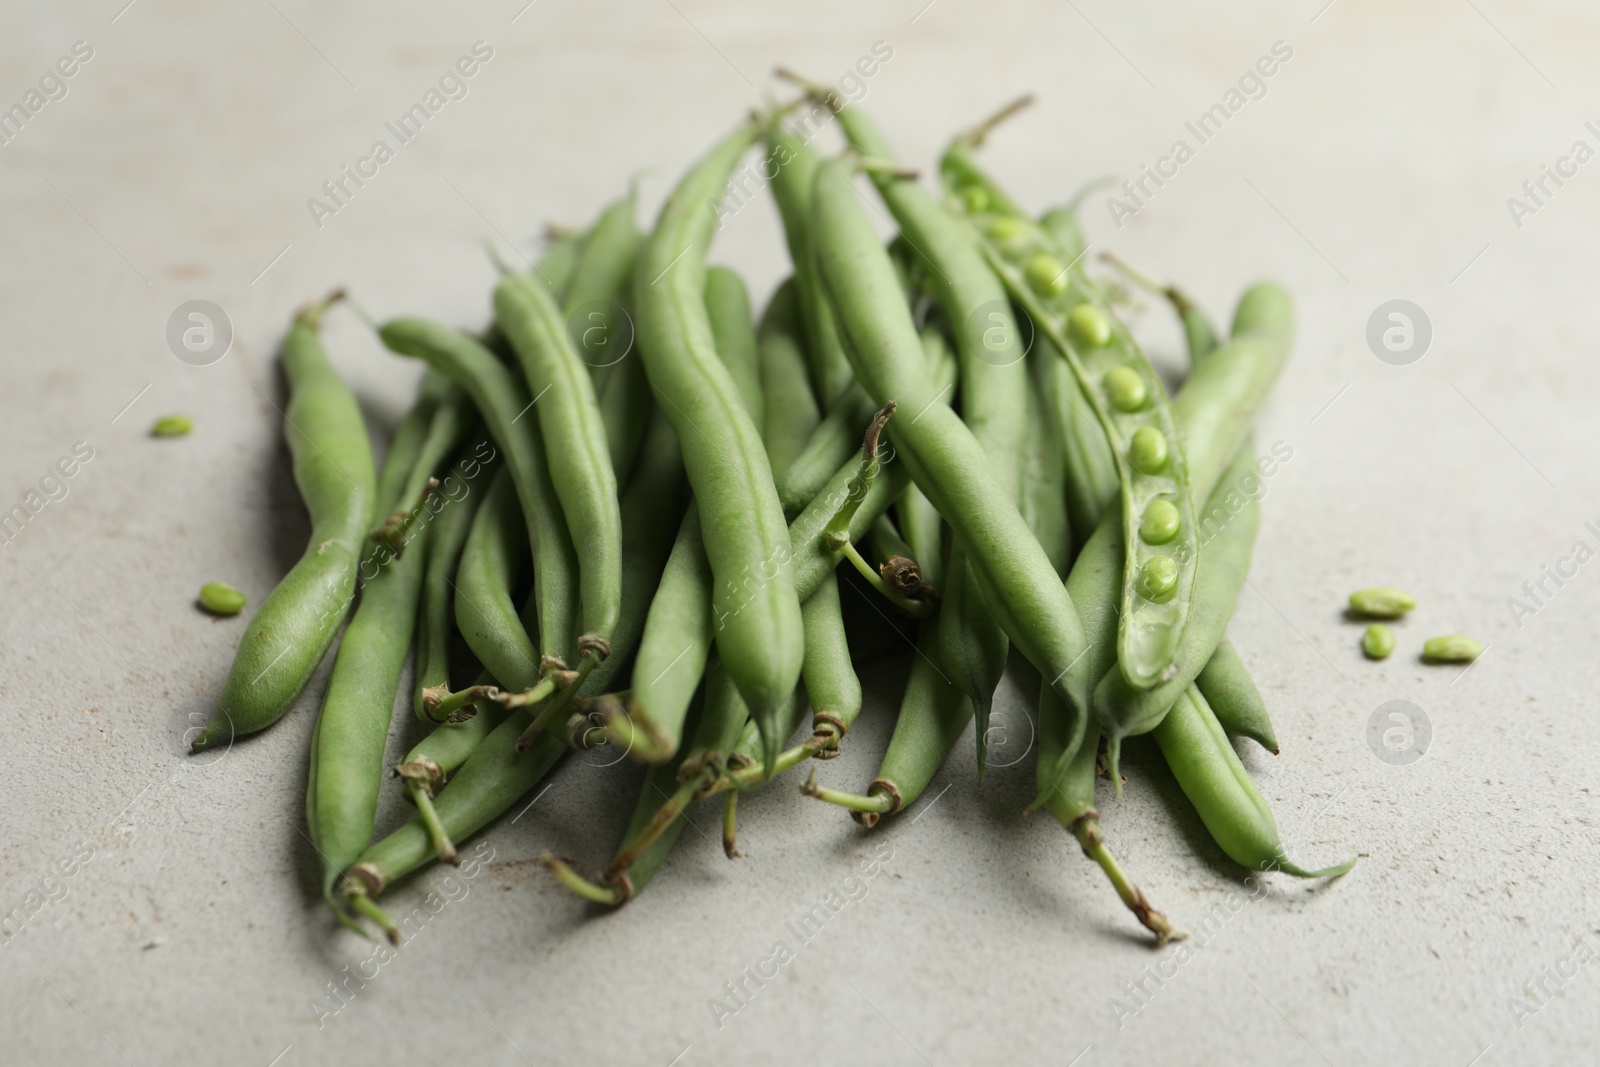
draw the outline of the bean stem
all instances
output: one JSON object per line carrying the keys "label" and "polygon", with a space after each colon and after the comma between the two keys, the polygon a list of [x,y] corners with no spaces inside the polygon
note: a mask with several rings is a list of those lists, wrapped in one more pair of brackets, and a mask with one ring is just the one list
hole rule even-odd
{"label": "bean stem", "polygon": [[879,816],[891,814],[898,808],[897,797],[886,787],[886,783],[874,782],[867,795],[853,794],[817,785],[814,769],[811,776],[801,787],[802,794],[842,807],[870,818],[860,820],[867,826],[875,825]]}
{"label": "bean stem", "polygon": [[862,557],[851,541],[846,540],[839,546],[838,550],[868,582],[882,596],[914,618],[921,618],[928,614],[933,605],[931,600],[908,598],[885,582],[876,568]]}
{"label": "bean stem", "polygon": [[[425,689],[423,693],[423,712],[428,721],[437,723],[465,721],[476,713],[475,703],[480,700],[497,700],[504,706],[510,707],[502,697],[506,696],[495,685],[477,684],[453,693],[446,691],[444,686]],[[463,714],[459,714],[469,707],[473,709]]]}
{"label": "bean stem", "polygon": [[969,130],[957,136],[957,140],[964,141],[975,148],[980,147],[993,130],[1016,114],[1034,103],[1035,97],[1031,92],[1013,100]]}
{"label": "bean stem", "polygon": [[363,892],[352,892],[346,898],[352,909],[382,929],[391,943],[395,945],[400,945],[400,929],[383,909]]}
{"label": "bean stem", "polygon": [[683,812],[715,774],[715,769],[709,767],[679,783],[679,787],[645,825],[621,848],[602,874],[602,882],[612,885],[625,875],[626,871]]}
{"label": "bean stem", "polygon": [[1156,935],[1158,946],[1169,941],[1187,939],[1187,932],[1174,927],[1164,915],[1153,907],[1141,889],[1130,880],[1106,845],[1100,830],[1098,813],[1091,810],[1075,821],[1069,829],[1081,846],[1085,855],[1096,863],[1108,877],[1119,897],[1141,924]]}
{"label": "bean stem", "polygon": [[581,876],[565,861],[548,852],[541,855],[541,860],[561,884],[582,898],[593,902],[610,906],[618,906],[628,899],[629,893],[625,884],[609,885],[599,885]]}
{"label": "bean stem", "polygon": [[732,789],[726,793],[723,818],[723,845],[725,854],[730,860],[738,858],[742,855],[738,850],[736,845],[737,831],[737,806],[740,790]]}
{"label": "bean stem", "polygon": [[459,854],[439,818],[432,804],[432,791],[425,782],[415,779],[407,779],[406,786],[440,861],[453,866],[459,865]]}

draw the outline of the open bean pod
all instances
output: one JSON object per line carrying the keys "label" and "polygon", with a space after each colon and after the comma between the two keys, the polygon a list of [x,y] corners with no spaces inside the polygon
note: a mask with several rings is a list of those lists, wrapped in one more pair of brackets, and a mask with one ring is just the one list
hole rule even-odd
{"label": "open bean pod", "polygon": [[1063,354],[1112,446],[1121,484],[1125,555],[1117,660],[1130,687],[1147,690],[1170,674],[1190,616],[1199,553],[1194,508],[1180,430],[1165,389],[1135,341],[1053,236],[1017,205],[974,163],[971,143],[958,138],[941,160],[941,174],[953,210],[967,219],[982,242],[983,250],[1015,301],[1029,313],[1035,325]]}

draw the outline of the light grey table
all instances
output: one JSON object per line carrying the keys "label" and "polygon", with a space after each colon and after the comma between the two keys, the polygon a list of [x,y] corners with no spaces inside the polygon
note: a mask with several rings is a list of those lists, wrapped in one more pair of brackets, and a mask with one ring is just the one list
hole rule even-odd
{"label": "light grey table", "polygon": [[[1330,3],[981,5],[962,0],[755,6],[685,0],[602,5],[496,0],[461,12],[279,0],[225,6],[118,0],[6,10],[0,35],[0,105],[21,104],[1,147],[0,509],[38,509],[0,551],[9,800],[0,807],[0,1000],[7,1064],[374,1063],[421,1057],[479,1063],[1076,1063],[1569,1063],[1593,1060],[1600,987],[1595,879],[1600,504],[1593,416],[1600,163],[1570,158],[1577,140],[1598,149],[1600,20],[1580,5]],[[874,834],[781,786],[743,805],[743,861],[725,861],[704,811],[650,891],[621,912],[598,916],[557,889],[533,861],[550,848],[594,868],[621,832],[639,773],[570,760],[528,809],[489,828],[474,876],[428,872],[392,898],[426,918],[392,959],[330,924],[299,815],[320,678],[281,725],[210,763],[180,758],[180,734],[214,700],[242,627],[192,608],[201,582],[226,577],[259,602],[298,553],[306,523],[285,469],[273,352],[292,306],[340,283],[375,317],[414,311],[469,326],[485,320],[491,273],[481,243],[532,255],[544,223],[580,224],[640,170],[649,212],[689,161],[767,92],[778,61],[836,82],[878,43],[893,54],[858,85],[906,159],[927,165],[949,132],[1026,89],[1041,101],[995,136],[986,157],[1025,202],[1042,209],[1095,177],[1167,170],[1118,221],[1100,196],[1085,211],[1092,240],[1183,282],[1221,318],[1249,280],[1280,278],[1299,301],[1298,350],[1260,424],[1260,440],[1293,450],[1267,487],[1264,527],[1231,633],[1274,708],[1283,755],[1242,750],[1302,863],[1370,854],[1346,879],[1317,887],[1278,877],[1252,902],[1148,746],[1129,751],[1127,794],[1104,803],[1106,832],[1155,902],[1197,936],[1157,954],[1058,825],[1019,814],[1032,784],[1027,708],[1010,682],[999,700],[1015,760],[977,788],[968,738],[919,805]],[[355,316],[337,314],[326,337],[382,441],[408,402],[418,369],[383,352]],[[1341,603],[1351,588],[1383,582],[1411,588],[1421,600],[1390,662],[1364,663]],[[729,220],[714,250],[764,297],[786,268],[775,212],[761,197]],[[864,785],[888,731],[900,663],[869,670],[870,708],[828,782]],[[226,357],[203,367],[176,359],[164,336],[173,309],[198,298],[222,307],[235,333]],[[1369,320],[1389,300],[1410,300],[1430,324],[1431,342],[1380,360],[1367,340]],[[491,52],[405,143],[386,130],[480,40]],[[1471,671],[1420,666],[1422,637],[1459,630],[1490,645]],[[1182,367],[1177,332],[1153,304],[1133,321],[1163,369]],[[168,411],[196,418],[189,438],[155,442],[146,428]],[[805,941],[792,926],[836,891],[849,900]],[[332,202],[321,189],[347,166],[369,173]],[[1281,41],[1272,76],[1227,95]],[[779,943],[789,951],[773,979],[750,980]],[[1413,731],[1379,707],[1397,699],[1415,705]],[[1227,112],[1202,141],[1190,128],[1217,103]],[[383,138],[393,158],[363,163]]]}

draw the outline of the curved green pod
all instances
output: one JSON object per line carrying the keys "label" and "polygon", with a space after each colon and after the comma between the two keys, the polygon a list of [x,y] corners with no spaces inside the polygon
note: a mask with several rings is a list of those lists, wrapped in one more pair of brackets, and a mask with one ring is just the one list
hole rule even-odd
{"label": "curved green pod", "polygon": [[[766,418],[762,433],[775,479],[786,471],[805,448],[809,438],[822,419],[809,381],[794,280],[790,278],[781,283],[764,310],[757,332],[760,374]],[[783,496],[783,488],[780,484],[780,502]]]}
{"label": "curved green pod", "polygon": [[1059,410],[1049,397],[1055,383],[1049,371],[1061,364],[1054,353],[1037,344],[1026,358],[1032,386],[1027,398],[1027,438],[1019,505],[1024,518],[1040,542],[1057,573],[1064,579],[1069,569],[1072,547],[1072,529],[1067,503],[1067,444],[1059,418]]}
{"label": "curved green pod", "polygon": [[331,644],[349,608],[373,510],[376,484],[370,444],[356,399],[331,366],[317,334],[320,318],[334,298],[299,312],[282,346],[282,360],[290,391],[284,424],[296,482],[311,518],[311,535],[302,557],[262,604],[246,628],[216,707],[205,729],[191,744],[197,752],[268,727],[281,718],[311,678]]}
{"label": "curved green pod", "polygon": [[1218,846],[1237,863],[1254,870],[1279,870],[1303,878],[1338,877],[1353,868],[1359,857],[1319,870],[1305,870],[1287,859],[1272,812],[1239,759],[1203,695],[1193,685],[1184,692],[1152,734],[1172,772]]}
{"label": "curved green pod", "polygon": [[1195,684],[1207,700],[1220,724],[1229,735],[1248,737],[1276,756],[1280,750],[1266,705],[1249,671],[1230,642],[1225,638],[1218,645],[1211,658],[1195,680]]}
{"label": "curved green pod", "polygon": [[509,339],[521,365],[534,404],[544,401],[535,421],[543,441],[549,479],[560,502],[571,542],[584,548],[577,558],[582,636],[577,643],[583,674],[608,657],[621,603],[621,517],[617,483],[605,427],[590,376],[569,339],[564,318],[549,291],[525,276],[509,272],[501,277],[494,294],[496,322]]}
{"label": "curved green pod", "polygon": [[378,332],[385,345],[397,354],[421,358],[459,383],[472,399],[501,450],[519,500],[533,550],[541,654],[566,662],[574,658],[579,606],[579,570],[573,545],[551,478],[532,400],[518,375],[477,342],[458,331],[422,319],[402,318],[383,324]]}
{"label": "curved green pod", "polygon": [[[322,861],[324,893],[329,893],[338,878],[371,841],[383,772],[383,754],[400,680],[413,634],[425,563],[425,549],[399,556],[382,544],[375,549],[376,573],[363,583],[360,603],[342,639],[311,742],[311,768],[307,791],[307,812],[312,841]],[[411,539],[426,543],[434,531],[425,529]]]}
{"label": "curved green pod", "polygon": [[845,631],[837,575],[829,575],[802,605],[806,651],[802,674],[813,711],[813,724],[819,731],[831,725],[836,740],[844,736],[861,712],[863,701],[861,684],[853,666]]}
{"label": "curved green pod", "polygon": [[438,498],[442,504],[435,513],[430,506],[422,591],[422,605],[418,615],[413,710],[422,719],[422,693],[428,687],[449,686],[449,650],[452,631],[452,605],[454,598],[454,580],[460,559],[480,505],[487,494],[488,479],[473,485],[456,472],[449,472],[441,484]]}
{"label": "curved green pod", "polygon": [[[976,164],[971,141],[957,138],[942,158],[940,170],[953,208],[963,213],[1012,297],[1027,310],[1036,327],[1064,355],[1112,447],[1120,476],[1125,557],[1118,639],[1118,663],[1128,684],[1146,690],[1169,676],[1193,608],[1193,591],[1199,554],[1189,473],[1179,423],[1163,384],[1132,337],[1054,237],[1014,203]],[[1138,535],[1146,511],[1158,501],[1177,510],[1178,525],[1170,540],[1153,545]]]}
{"label": "curved green pod", "polygon": [[526,676],[538,680],[539,653],[528,629],[537,632],[536,597],[530,597],[528,610],[520,613],[510,597],[529,555],[526,529],[509,468],[501,466],[487,486],[461,554],[455,578],[455,624],[469,648],[499,685],[516,692],[535,683],[519,686],[517,681]]}
{"label": "curved green pod", "polygon": [[806,344],[804,350],[810,370],[813,390],[823,412],[831,412],[849,388],[854,378],[833,312],[820,282],[811,241],[811,200],[815,174],[822,161],[821,155],[774,116],[766,127],[766,141],[774,171],[770,185],[783,224],[786,241],[794,267],[794,285]]}
{"label": "curved green pod", "polygon": [[[868,175],[894,216],[909,247],[925,268],[923,272],[950,326],[959,363],[962,418],[988,456],[996,483],[1018,504],[1027,442],[1028,376],[1024,360],[1025,348],[1006,291],[968,229],[913,178],[881,166],[868,167]],[[960,605],[940,612],[939,655],[956,685],[973,700],[977,722],[975,733],[980,777],[986,767],[989,712],[995,687],[1004,671],[1009,644],[966,561],[966,547],[959,536],[954,539],[947,567],[946,596]],[[894,161],[892,147],[859,107],[844,107],[837,116],[853,148],[876,163]]]}
{"label": "curved green pod", "polygon": [[740,275],[727,267],[713,266],[706,269],[704,299],[718,357],[733,378],[745,408],[759,432],[765,433],[765,398],[761,383],[759,355],[748,292]]}
{"label": "curved green pod", "polygon": [[818,173],[814,207],[819,262],[860,381],[876,401],[898,403],[901,409],[886,429],[899,457],[885,471],[905,467],[967,548],[988,605],[1008,636],[1073,707],[1086,709],[1091,679],[1082,672],[1087,646],[1082,623],[1070,597],[1009,495],[994,481],[986,453],[957,415],[942,400],[943,390],[928,369],[927,355],[903,296],[895,270],[853,188],[850,160],[831,160]]}
{"label": "curved green pod", "polygon": [[704,300],[705,257],[717,218],[706,206],[720,196],[730,172],[758,135],[755,125],[744,123],[723,140],[683,178],[668,199],[639,259],[635,282],[640,350],[657,402],[676,430],[699,512],[701,533],[713,575],[717,649],[767,740],[767,766],[776,760],[782,740],[775,736],[778,708],[798,681],[803,653],[802,613],[788,564],[787,528],[761,437],[731,376],[718,357]]}
{"label": "curved green pod", "polygon": [[636,196],[632,189],[629,194],[606,207],[589,232],[572,264],[569,281],[560,300],[567,333],[592,378],[617,484],[626,484],[638,453],[650,404],[649,389],[635,347],[633,325],[626,306],[631,303],[632,276],[643,237],[635,222]]}

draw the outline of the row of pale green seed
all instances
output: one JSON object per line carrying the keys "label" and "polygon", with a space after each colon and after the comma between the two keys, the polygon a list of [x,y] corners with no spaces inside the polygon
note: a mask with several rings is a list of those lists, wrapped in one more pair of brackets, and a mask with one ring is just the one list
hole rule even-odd
{"label": "row of pale green seed", "polygon": [[[1349,596],[1350,610],[1357,615],[1370,618],[1393,619],[1399,618],[1416,606],[1415,597],[1401,590],[1384,587],[1375,587],[1356,591]],[[1454,634],[1429,638],[1424,643],[1422,655],[1423,662],[1447,664],[1471,663],[1484,651],[1481,642],[1464,635]],[[1381,623],[1372,623],[1367,627],[1362,639],[1363,652],[1371,659],[1382,660],[1391,655],[1397,645],[1393,630]]]}

